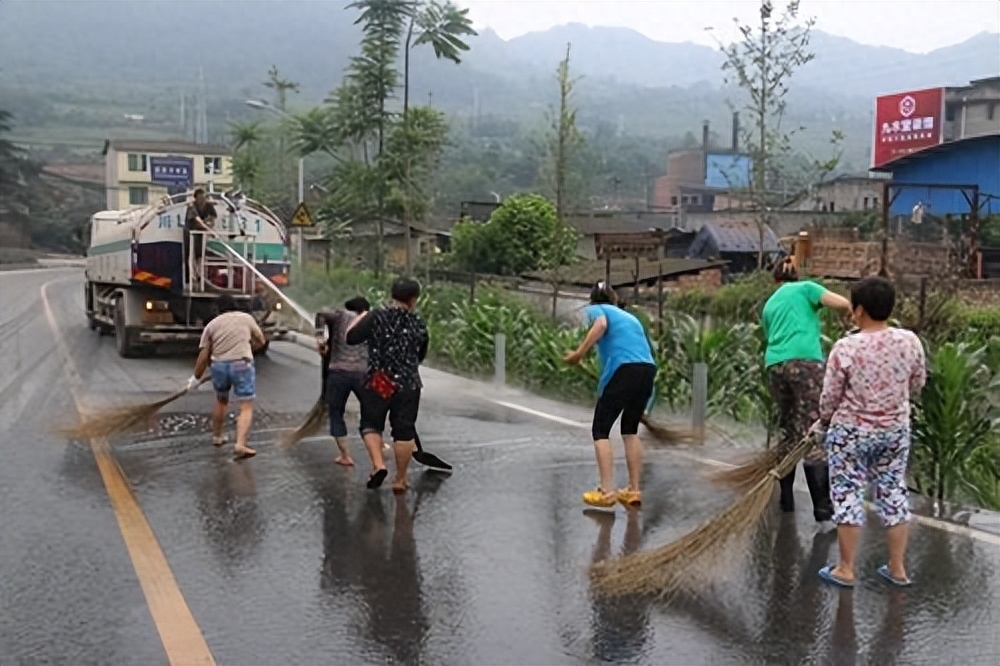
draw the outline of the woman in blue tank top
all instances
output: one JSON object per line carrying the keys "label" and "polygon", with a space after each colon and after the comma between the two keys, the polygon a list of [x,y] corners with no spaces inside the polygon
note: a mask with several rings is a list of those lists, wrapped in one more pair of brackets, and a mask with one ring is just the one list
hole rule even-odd
{"label": "woman in blue tank top", "polygon": [[[587,335],[576,350],[565,355],[566,363],[577,365],[596,344],[601,371],[597,392],[599,397],[594,412],[592,431],[600,480],[598,488],[583,494],[583,501],[590,506],[610,509],[617,501],[628,507],[638,507],[641,503],[640,479],[642,460],[641,444],[637,433],[639,424],[653,391],[657,369],[645,330],[640,320],[620,307],[615,291],[602,282],[595,286],[590,295],[590,305],[585,308],[585,321],[589,328]],[[621,421],[620,429],[624,443],[629,479],[628,488],[615,490],[610,432],[620,415]]]}

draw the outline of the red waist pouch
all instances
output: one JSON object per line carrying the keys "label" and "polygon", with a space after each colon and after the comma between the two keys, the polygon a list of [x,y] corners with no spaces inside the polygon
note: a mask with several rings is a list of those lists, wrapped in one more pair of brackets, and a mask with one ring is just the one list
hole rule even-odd
{"label": "red waist pouch", "polygon": [[383,399],[386,400],[390,399],[398,389],[397,384],[390,378],[388,374],[381,370],[376,370],[373,374],[368,383],[368,387]]}

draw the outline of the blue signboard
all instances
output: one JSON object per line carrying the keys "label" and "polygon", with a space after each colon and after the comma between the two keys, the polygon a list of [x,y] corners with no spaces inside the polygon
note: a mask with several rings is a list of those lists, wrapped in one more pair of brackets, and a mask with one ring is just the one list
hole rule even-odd
{"label": "blue signboard", "polygon": [[706,157],[706,177],[705,186],[723,189],[740,189],[748,187],[752,168],[752,161],[749,156],[736,154],[722,153],[709,153]]}
{"label": "blue signboard", "polygon": [[193,158],[176,156],[156,157],[151,156],[149,160],[151,177],[153,183],[166,186],[174,186],[180,188],[190,188],[193,183]]}

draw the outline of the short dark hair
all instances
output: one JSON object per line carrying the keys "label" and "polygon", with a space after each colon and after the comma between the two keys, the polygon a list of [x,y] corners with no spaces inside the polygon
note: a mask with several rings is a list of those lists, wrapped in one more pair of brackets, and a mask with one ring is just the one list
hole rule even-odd
{"label": "short dark hair", "polygon": [[594,285],[590,294],[590,304],[617,304],[619,300],[615,291],[611,286],[602,281]]}
{"label": "short dark hair", "polygon": [[344,304],[345,309],[351,312],[361,314],[359,313],[370,311],[370,304],[368,300],[361,296],[357,296],[346,301]]}
{"label": "short dark hair", "polygon": [[231,294],[222,294],[216,299],[216,304],[219,314],[234,311],[238,310],[235,300]]}
{"label": "short dark hair", "polygon": [[399,278],[393,282],[391,289],[391,298],[396,301],[402,303],[408,303],[418,298],[421,292],[421,287],[417,281],[407,278]]}
{"label": "short dark hair", "polygon": [[194,191],[194,196],[197,197],[197,196],[205,194],[205,190],[203,188],[199,188]]}
{"label": "short dark hair", "polygon": [[787,256],[775,265],[773,272],[773,276],[776,282],[794,282],[798,281],[799,277],[793,256]]}
{"label": "short dark hair", "polygon": [[861,280],[851,287],[851,302],[852,308],[862,307],[869,317],[874,320],[880,322],[888,320],[894,309],[896,297],[895,289],[890,281],[882,277],[872,276]]}

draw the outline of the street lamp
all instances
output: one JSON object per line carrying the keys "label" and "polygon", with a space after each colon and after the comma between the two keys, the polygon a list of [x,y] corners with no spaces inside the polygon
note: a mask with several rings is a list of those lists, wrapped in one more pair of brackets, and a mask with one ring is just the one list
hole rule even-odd
{"label": "street lamp", "polygon": [[[259,110],[268,111],[287,119],[293,119],[292,115],[283,110],[278,108],[263,100],[248,100],[245,101],[247,106]],[[300,155],[298,161],[298,196],[299,204],[304,203],[304,156]],[[296,261],[300,276],[302,275],[303,233],[302,228],[299,227],[297,236]]]}

